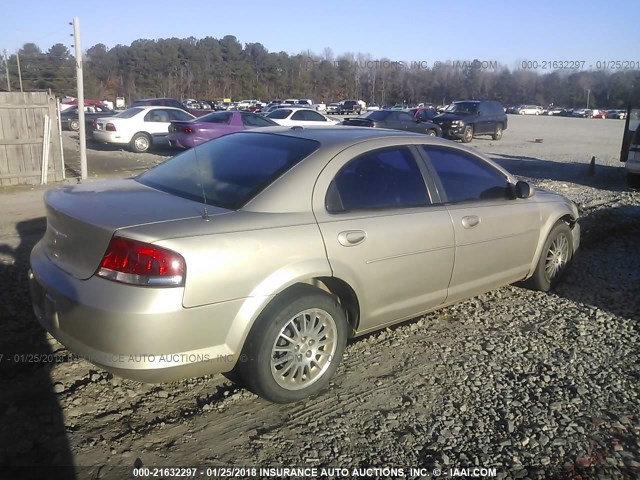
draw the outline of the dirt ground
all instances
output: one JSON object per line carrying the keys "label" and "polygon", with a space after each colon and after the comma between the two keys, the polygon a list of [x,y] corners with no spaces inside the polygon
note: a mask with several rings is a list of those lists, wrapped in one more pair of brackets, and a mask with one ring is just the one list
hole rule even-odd
{"label": "dirt ground", "polygon": [[[579,204],[583,218],[583,246],[565,283],[555,292],[543,295],[513,285],[350,343],[330,388],[319,396],[291,405],[269,404],[218,375],[159,385],[142,384],[112,376],[71,353],[45,333],[32,315],[27,285],[28,254],[46,228],[40,186],[0,192],[0,420],[0,465],[10,466],[6,478],[267,478],[352,478],[444,478],[448,477],[503,478],[629,479],[640,477],[640,394],[639,383],[640,257],[636,249],[640,227],[640,194],[627,190],[618,158],[624,121],[511,115],[502,141],[479,137],[469,144],[536,185],[567,195]],[[171,152],[140,154],[92,145],[89,149],[90,178],[126,176],[165,160]],[[70,175],[78,169],[74,134],[66,132],[64,148]],[[589,175],[589,161],[596,156],[595,175]],[[182,471],[153,470],[159,467],[183,467]],[[291,467],[306,469],[299,471],[276,470]]]}

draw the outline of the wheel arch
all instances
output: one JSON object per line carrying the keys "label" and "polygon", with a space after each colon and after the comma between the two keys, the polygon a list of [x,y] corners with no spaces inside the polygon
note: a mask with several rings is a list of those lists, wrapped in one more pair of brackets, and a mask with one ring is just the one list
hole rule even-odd
{"label": "wheel arch", "polygon": [[295,289],[306,288],[303,286],[308,286],[316,288],[329,294],[335,298],[345,313],[348,324],[350,328],[349,337],[352,337],[358,326],[360,318],[360,310],[359,301],[353,288],[345,281],[337,277],[325,276],[318,276],[305,279],[301,279],[289,285],[285,286],[263,307],[258,315],[262,314],[275,299],[288,294]]}
{"label": "wheel arch", "polygon": [[153,135],[150,133],[146,131],[137,131],[131,135],[131,137],[130,141],[132,141],[134,137],[140,134],[142,134],[148,137],[149,138],[151,143],[153,143]]}
{"label": "wheel arch", "polygon": [[537,265],[539,261],[545,243],[553,228],[560,223],[565,223],[571,230],[574,235],[574,228],[577,223],[577,218],[574,218],[570,213],[566,213],[563,215],[549,218],[547,222],[542,226],[540,235],[536,249],[536,251],[531,264],[530,269],[526,277],[527,278],[531,277],[535,271]]}

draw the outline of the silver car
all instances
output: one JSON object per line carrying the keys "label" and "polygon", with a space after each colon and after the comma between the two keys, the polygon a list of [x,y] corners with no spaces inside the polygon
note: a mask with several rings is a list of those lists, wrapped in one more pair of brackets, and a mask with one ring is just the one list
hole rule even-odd
{"label": "silver car", "polygon": [[560,195],[533,189],[478,153],[443,139],[397,131],[344,126],[327,128],[275,127],[230,134],[186,151],[135,178],[83,184],[46,192],[47,226],[45,237],[32,249],[30,278],[34,309],[42,325],[65,346],[99,366],[121,376],[154,383],[221,371],[271,402],[297,401],[324,389],[340,363],[347,340],[513,282],[526,281],[534,288],[547,291],[555,285],[578,247],[580,236],[577,207]]}

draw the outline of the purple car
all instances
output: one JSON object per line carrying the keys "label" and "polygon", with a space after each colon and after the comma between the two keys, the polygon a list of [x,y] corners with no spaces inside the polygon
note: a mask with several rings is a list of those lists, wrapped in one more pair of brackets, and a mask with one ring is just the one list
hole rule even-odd
{"label": "purple car", "polygon": [[170,123],[168,139],[171,146],[178,148],[192,148],[206,141],[231,133],[247,129],[272,126],[277,126],[278,124],[268,118],[253,113],[241,111],[226,111],[224,112],[214,112],[203,116],[192,121],[174,121]]}

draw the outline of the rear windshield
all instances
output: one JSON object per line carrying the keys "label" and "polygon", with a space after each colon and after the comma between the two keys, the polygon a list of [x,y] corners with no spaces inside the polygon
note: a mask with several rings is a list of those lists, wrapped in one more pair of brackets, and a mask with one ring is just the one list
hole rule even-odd
{"label": "rear windshield", "polygon": [[122,118],[130,118],[136,115],[144,110],[144,108],[135,107],[123,111],[115,115],[115,117]]}
{"label": "rear windshield", "polygon": [[197,120],[198,122],[215,123],[229,123],[232,117],[232,113],[226,112],[216,112],[205,115],[201,117]]}
{"label": "rear windshield", "polygon": [[250,132],[241,132],[224,136],[190,149],[137,177],[138,182],[153,188],[188,199],[203,202],[205,195],[207,204],[235,210],[243,206],[260,192],[288,170],[319,148],[320,144],[316,141],[274,134],[266,134]]}
{"label": "rear windshield", "polygon": [[291,110],[287,109],[280,108],[270,112],[267,116],[268,118],[277,119],[285,119],[291,114]]}

